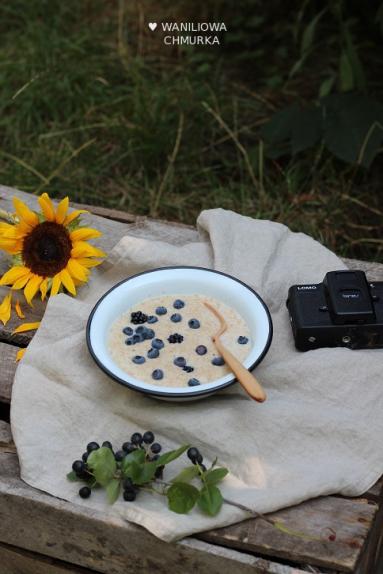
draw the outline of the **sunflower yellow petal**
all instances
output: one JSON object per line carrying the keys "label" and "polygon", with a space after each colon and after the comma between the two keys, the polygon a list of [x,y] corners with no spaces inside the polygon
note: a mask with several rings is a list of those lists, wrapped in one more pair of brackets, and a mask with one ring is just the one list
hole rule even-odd
{"label": "sunflower yellow petal", "polygon": [[24,289],[24,295],[26,300],[29,305],[31,305],[32,300],[36,294],[43,279],[41,276],[37,275],[33,275],[31,279],[29,280]]}
{"label": "sunflower yellow petal", "polygon": [[23,312],[21,308],[20,302],[18,299],[15,305],[15,309],[17,314],[19,318],[23,319],[25,318],[25,314]]}
{"label": "sunflower yellow petal", "polygon": [[78,279],[79,281],[86,282],[88,279],[88,274],[89,274],[88,270],[79,263],[78,264],[78,260],[74,259],[69,259],[69,260],[67,264],[67,269],[69,272],[72,278]]}
{"label": "sunflower yellow petal", "polygon": [[12,295],[11,293],[7,295],[6,295],[0,305],[0,319],[5,326],[9,320],[11,316],[11,303]]}
{"label": "sunflower yellow petal", "polygon": [[50,295],[53,296],[57,295],[61,286],[61,278],[60,273],[58,273],[53,277],[51,290]]}
{"label": "sunflower yellow petal", "polygon": [[82,214],[84,213],[88,213],[88,211],[86,210],[74,210],[68,215],[67,216],[64,221],[64,225],[68,225],[74,220]]}
{"label": "sunflower yellow petal", "polygon": [[35,227],[39,222],[37,214],[32,211],[25,203],[16,197],[14,196],[13,201],[16,213],[18,215],[19,219],[23,221],[28,224],[31,228]]}
{"label": "sunflower yellow petal", "polygon": [[29,273],[24,276],[13,283],[12,288],[14,290],[22,289],[33,275],[30,271]]}
{"label": "sunflower yellow petal", "polygon": [[62,282],[64,286],[68,291],[70,293],[74,296],[76,295],[76,288],[73,282],[72,278],[69,273],[66,269],[63,269],[60,273],[60,277]]}
{"label": "sunflower yellow petal", "polygon": [[91,245],[84,241],[75,241],[71,253],[71,258],[94,257],[105,257],[105,253],[99,249]]}
{"label": "sunflower yellow petal", "polygon": [[26,348],[22,348],[21,350],[20,348],[16,355],[16,362],[20,361],[23,357],[27,349]]}
{"label": "sunflower yellow petal", "polygon": [[39,328],[41,322],[32,322],[30,323],[25,323],[18,326],[13,332],[13,334],[20,333],[24,332],[38,329],[38,326]]}
{"label": "sunflower yellow petal", "polygon": [[0,223],[0,237],[15,239],[23,238],[24,234],[19,230],[19,225],[13,225],[6,223]]}
{"label": "sunflower yellow petal", "polygon": [[43,279],[43,280],[40,285],[41,299],[43,301],[44,301],[47,293],[48,285],[48,278]]}
{"label": "sunflower yellow petal", "polygon": [[22,250],[22,246],[23,244],[21,240],[17,240],[12,238],[8,238],[0,236],[0,249],[1,249],[11,254],[16,254],[21,252]]}
{"label": "sunflower yellow petal", "polygon": [[100,237],[102,234],[101,232],[92,228],[82,227],[77,229],[70,233],[70,238],[73,242],[80,241],[87,241],[87,240]]}
{"label": "sunflower yellow petal", "polygon": [[27,267],[21,266],[15,266],[10,269],[1,277],[0,282],[0,286],[5,285],[13,284],[19,279],[30,273],[29,269]]}
{"label": "sunflower yellow petal", "polygon": [[69,205],[69,199],[70,198],[66,197],[62,200],[61,200],[56,209],[56,222],[59,224],[63,224],[65,219],[66,218]]}
{"label": "sunflower yellow petal", "polygon": [[55,221],[55,211],[52,202],[47,193],[43,193],[38,199],[39,204],[41,208],[45,218],[48,221]]}
{"label": "sunflower yellow petal", "polygon": [[91,258],[77,258],[76,261],[82,265],[84,267],[88,268],[95,267],[99,265],[104,261]]}

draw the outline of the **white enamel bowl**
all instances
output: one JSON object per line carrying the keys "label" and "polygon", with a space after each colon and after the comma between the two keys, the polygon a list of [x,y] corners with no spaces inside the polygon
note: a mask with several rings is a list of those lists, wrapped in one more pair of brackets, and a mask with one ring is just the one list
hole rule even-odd
{"label": "white enamel bowl", "polygon": [[244,283],[226,274],[205,268],[181,266],[161,268],[135,275],[117,284],[100,298],[89,316],[86,333],[88,348],[97,365],[108,375],[118,382],[130,388],[160,399],[171,400],[188,400],[205,397],[236,382],[234,376],[230,373],[209,383],[194,387],[164,387],[147,383],[137,379],[123,371],[110,357],[107,347],[107,335],[112,323],[129,308],[145,299],[165,295],[183,295],[200,294],[215,298],[232,307],[245,319],[251,334],[251,350],[243,365],[250,370],[260,363],[268,351],[272,338],[272,321],[267,307],[259,295]]}

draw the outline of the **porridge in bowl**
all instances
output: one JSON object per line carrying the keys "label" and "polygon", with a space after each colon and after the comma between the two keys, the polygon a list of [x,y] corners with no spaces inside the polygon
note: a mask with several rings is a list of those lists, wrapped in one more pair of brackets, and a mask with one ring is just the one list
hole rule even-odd
{"label": "porridge in bowl", "polygon": [[219,321],[204,304],[205,300],[219,311],[226,321],[228,328],[221,338],[222,342],[241,363],[245,360],[251,350],[251,341],[249,329],[245,321],[237,311],[220,301],[210,297],[195,294],[182,296],[170,295],[147,299],[129,309],[114,321],[108,334],[108,352],[116,364],[127,373],[142,381],[164,387],[182,387],[202,385],[218,379],[231,372],[218,352],[212,340],[219,327]]}

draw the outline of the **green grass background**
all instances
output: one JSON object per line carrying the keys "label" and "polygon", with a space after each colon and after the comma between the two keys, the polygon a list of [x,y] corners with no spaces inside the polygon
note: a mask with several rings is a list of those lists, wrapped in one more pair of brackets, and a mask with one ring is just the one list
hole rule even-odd
{"label": "green grass background", "polygon": [[[321,147],[277,160],[266,158],[259,130],[275,111],[293,101],[305,102],[316,100],[321,85],[331,71],[335,78],[333,91],[340,89],[336,77],[339,54],[339,31],[330,9],[321,20],[309,58],[291,78],[288,73],[299,60],[301,40],[312,18],[329,3],[240,0],[233,4],[216,1],[173,2],[86,0],[14,0],[0,3],[0,182],[35,194],[46,191],[56,198],[68,194],[72,200],[121,209],[139,214],[193,223],[200,210],[219,206],[252,216],[273,219],[289,225],[292,229],[307,232],[341,255],[383,261],[382,216],[383,212],[381,155],[368,170],[338,161]],[[373,20],[380,3],[373,3],[367,14],[359,3],[349,2],[344,18],[351,18],[358,52],[367,77],[369,92],[381,99],[383,86],[378,24]],[[224,36],[222,46],[182,49],[163,46],[161,33],[148,30],[147,21],[195,20],[200,21],[225,21],[229,31]]]}

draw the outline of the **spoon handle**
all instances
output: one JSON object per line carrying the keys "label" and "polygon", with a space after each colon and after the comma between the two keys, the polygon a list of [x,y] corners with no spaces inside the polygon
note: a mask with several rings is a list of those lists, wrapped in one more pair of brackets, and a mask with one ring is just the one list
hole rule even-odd
{"label": "spoon handle", "polygon": [[239,361],[222,343],[218,337],[214,337],[214,342],[217,349],[235,375],[238,381],[251,398],[259,402],[264,402],[266,399],[266,393],[252,373],[247,370]]}

